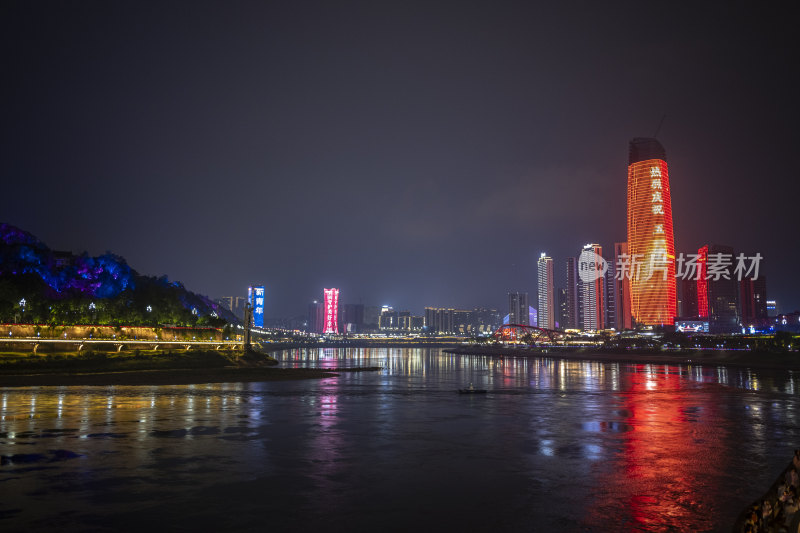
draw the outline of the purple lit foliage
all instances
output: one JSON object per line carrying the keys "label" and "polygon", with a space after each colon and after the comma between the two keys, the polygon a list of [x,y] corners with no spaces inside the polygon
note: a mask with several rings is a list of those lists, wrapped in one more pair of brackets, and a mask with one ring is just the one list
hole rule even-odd
{"label": "purple lit foliage", "polygon": [[196,309],[198,317],[218,315],[228,321],[237,321],[233,315],[206,297],[187,291],[180,282],[171,282],[165,275],[158,278],[141,276],[132,269],[123,258],[108,252],[97,257],[91,257],[86,253],[75,255],[69,252],[53,251],[29,233],[7,224],[0,224],[0,276],[10,276],[22,283],[21,276],[34,275],[43,281],[45,286],[34,291],[29,297],[32,301],[37,295],[45,300],[60,301],[93,299],[116,300],[122,298],[123,308],[142,309],[151,304],[163,312],[171,313],[172,321],[182,321],[180,313]]}

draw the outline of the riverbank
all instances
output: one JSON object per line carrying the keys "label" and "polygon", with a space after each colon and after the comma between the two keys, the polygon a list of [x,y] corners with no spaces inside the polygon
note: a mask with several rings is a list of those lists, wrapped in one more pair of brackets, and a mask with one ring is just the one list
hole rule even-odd
{"label": "riverbank", "polygon": [[620,350],[616,351],[586,348],[539,348],[484,345],[463,345],[443,350],[447,353],[496,357],[542,357],[572,360],[582,360],[636,364],[646,364],[732,366],[737,367],[788,370],[800,369],[800,352],[777,353],[748,351],[720,350],[670,351]]}
{"label": "riverbank", "polygon": [[62,354],[43,356],[4,353],[0,359],[0,387],[112,385],[179,385],[209,383],[275,381],[337,377],[340,372],[367,371],[379,370],[379,367],[361,367],[341,369],[287,369],[273,368],[278,363],[274,358],[259,352],[238,353],[210,351],[121,353],[91,352],[80,354]]}

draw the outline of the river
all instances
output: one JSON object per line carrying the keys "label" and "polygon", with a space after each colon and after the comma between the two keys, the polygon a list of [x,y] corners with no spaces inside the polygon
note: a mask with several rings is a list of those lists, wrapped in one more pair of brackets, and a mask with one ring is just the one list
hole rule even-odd
{"label": "river", "polygon": [[[381,366],[383,371],[350,373],[322,380],[137,387],[49,387],[5,388],[0,393],[0,531],[137,531],[145,528],[183,530],[373,531],[446,530],[493,531],[728,531],[741,509],[766,490],[800,445],[799,373],[712,367],[618,364],[545,358],[495,358],[446,354],[438,349],[294,349],[277,354],[282,366]],[[471,382],[489,393],[462,396],[455,391]]]}

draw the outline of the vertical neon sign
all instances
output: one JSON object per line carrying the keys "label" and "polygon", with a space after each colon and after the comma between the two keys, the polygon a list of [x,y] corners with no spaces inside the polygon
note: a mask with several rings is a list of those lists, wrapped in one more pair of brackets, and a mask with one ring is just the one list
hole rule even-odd
{"label": "vertical neon sign", "polygon": [[699,272],[696,279],[698,308],[698,316],[701,318],[707,318],[709,315],[708,288],[707,274],[708,268],[708,245],[699,248],[698,253]]}
{"label": "vertical neon sign", "polygon": [[338,314],[338,304],[339,290],[335,288],[330,289],[324,289],[324,307],[325,309],[323,334],[338,334],[338,322],[337,318]]}
{"label": "vertical neon sign", "polygon": [[265,286],[258,286],[256,287],[249,287],[248,292],[248,298],[251,304],[253,311],[253,323],[254,327],[263,328],[264,326],[264,308]]}

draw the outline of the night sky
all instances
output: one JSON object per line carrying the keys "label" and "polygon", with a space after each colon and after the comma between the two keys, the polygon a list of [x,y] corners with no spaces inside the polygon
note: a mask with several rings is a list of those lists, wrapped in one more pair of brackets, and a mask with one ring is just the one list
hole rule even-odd
{"label": "night sky", "polygon": [[677,251],[692,252],[709,241],[764,255],[769,295],[786,312],[800,307],[798,224],[798,50],[795,19],[772,3],[740,2],[239,2],[2,2],[0,19],[3,56],[0,220],[28,230],[56,250],[118,253],[143,275],[166,275],[210,297],[244,293],[249,283],[267,285],[266,316],[300,315],[325,286],[341,288],[341,302],[393,306],[420,314],[424,306],[494,306],[506,312],[507,290],[536,291],[536,259],[543,250],[555,259],[556,285],[563,284],[565,259],[591,241],[609,247],[625,239],[628,141],[637,136],[652,137],[666,114],[657,137],[667,150]]}

